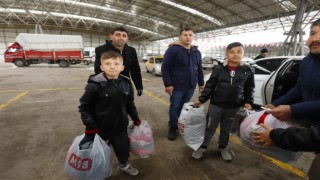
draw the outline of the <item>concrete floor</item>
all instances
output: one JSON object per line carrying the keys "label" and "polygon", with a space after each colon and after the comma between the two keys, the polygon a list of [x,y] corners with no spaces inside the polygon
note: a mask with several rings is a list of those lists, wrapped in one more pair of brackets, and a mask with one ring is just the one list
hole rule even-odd
{"label": "concrete floor", "polygon": [[[75,136],[82,134],[84,130],[78,111],[79,99],[83,92],[88,76],[93,73],[93,66],[75,65],[68,68],[61,68],[57,65],[51,65],[43,64],[20,68],[1,62],[0,67],[0,137],[1,141],[0,166],[1,179],[5,180],[36,179],[54,180],[59,179],[72,179],[64,174],[63,169],[67,151]],[[164,91],[161,77],[152,76],[144,71],[145,65],[141,62],[142,74],[144,81],[144,94],[140,97],[136,97],[136,105],[141,119],[148,121],[152,128],[155,141],[155,154],[146,159],[140,159],[131,154],[130,160],[131,164],[139,169],[141,174],[134,178],[116,171],[117,160],[113,154],[113,174],[109,179],[119,180],[124,179],[139,179],[152,180],[156,179],[177,180],[199,180],[215,179],[220,180],[243,179],[249,180],[278,179],[286,180],[305,179],[305,175],[314,156],[312,153],[305,153],[295,162],[286,164],[265,156],[242,145],[236,137],[231,138],[230,146],[236,155],[232,162],[226,162],[222,160],[217,149],[217,135],[213,139],[211,144],[201,160],[194,160],[191,156],[192,150],[186,146],[182,138],[179,135],[176,141],[167,141],[167,129],[169,97]]]}

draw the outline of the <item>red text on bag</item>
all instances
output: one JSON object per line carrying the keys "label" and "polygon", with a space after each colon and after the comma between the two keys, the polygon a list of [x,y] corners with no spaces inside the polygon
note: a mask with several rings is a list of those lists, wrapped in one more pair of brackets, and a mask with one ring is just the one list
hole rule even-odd
{"label": "red text on bag", "polygon": [[76,154],[72,153],[68,161],[68,164],[72,167],[80,171],[87,171],[91,169],[92,167],[92,160],[88,158],[83,158],[82,160],[80,156],[79,158]]}

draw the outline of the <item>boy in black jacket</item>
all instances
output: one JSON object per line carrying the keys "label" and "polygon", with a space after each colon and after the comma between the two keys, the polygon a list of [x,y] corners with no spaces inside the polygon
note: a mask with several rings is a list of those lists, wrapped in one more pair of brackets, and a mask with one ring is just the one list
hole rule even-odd
{"label": "boy in black jacket", "polygon": [[197,107],[204,103],[209,99],[211,100],[208,111],[207,120],[207,127],[204,141],[199,149],[192,153],[192,158],[198,159],[202,157],[203,153],[207,148],[220,122],[219,148],[221,151],[221,155],[224,160],[232,160],[232,153],[226,148],[228,144],[230,129],[236,113],[242,105],[247,109],[252,109],[254,84],[254,75],[250,66],[245,64],[241,61],[244,55],[244,46],[238,42],[234,42],[227,46],[226,54],[227,60],[221,65],[215,66],[209,80],[206,82],[205,87],[198,99],[194,104]]}
{"label": "boy in black jacket", "polygon": [[138,174],[138,170],[127,163],[129,156],[129,145],[127,132],[128,120],[128,113],[136,126],[140,125],[140,121],[138,115],[134,102],[133,88],[130,79],[119,74],[124,68],[122,55],[114,51],[110,51],[101,55],[101,66],[100,67],[103,72],[89,77],[88,84],[86,85],[84,94],[80,99],[80,103],[79,110],[83,123],[86,127],[85,136],[80,143],[80,146],[90,141],[93,141],[95,133],[98,133],[102,139],[112,145],[119,162],[118,170],[122,171],[134,176]]}

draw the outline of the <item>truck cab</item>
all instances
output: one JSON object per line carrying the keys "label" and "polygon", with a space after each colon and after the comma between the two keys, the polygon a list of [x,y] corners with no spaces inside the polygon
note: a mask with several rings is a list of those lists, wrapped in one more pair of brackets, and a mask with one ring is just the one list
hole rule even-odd
{"label": "truck cab", "polygon": [[24,61],[23,62],[24,57],[23,50],[21,46],[16,42],[15,42],[7,48],[7,49],[4,53],[4,58],[6,63],[14,63],[15,65],[19,67],[24,66],[31,65]]}
{"label": "truck cab", "polygon": [[87,65],[94,63],[95,59],[95,48],[93,47],[85,47],[83,52],[84,60],[83,58],[83,63]]}

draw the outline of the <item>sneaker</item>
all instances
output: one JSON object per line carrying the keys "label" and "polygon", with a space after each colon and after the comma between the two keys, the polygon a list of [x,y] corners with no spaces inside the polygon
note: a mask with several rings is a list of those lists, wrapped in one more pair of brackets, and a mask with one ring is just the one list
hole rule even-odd
{"label": "sneaker", "polygon": [[177,127],[170,127],[168,135],[168,139],[172,141],[174,141],[175,140],[177,135],[176,128]]}
{"label": "sneaker", "polygon": [[204,153],[206,149],[202,148],[198,148],[197,150],[192,153],[192,157],[195,159],[199,159],[203,156],[203,152]]}
{"label": "sneaker", "polygon": [[229,149],[225,148],[220,148],[221,152],[221,155],[223,159],[227,161],[231,161],[232,159],[232,154],[230,153],[232,153]]}
{"label": "sneaker", "polygon": [[129,174],[133,176],[135,176],[139,173],[138,169],[134,168],[128,163],[125,167],[121,168],[119,165],[117,168],[118,170]]}

